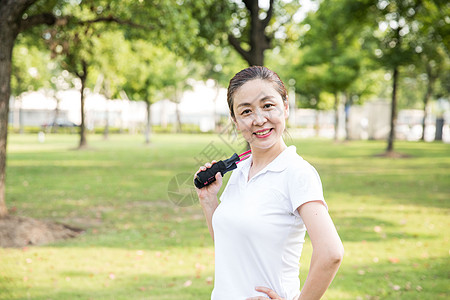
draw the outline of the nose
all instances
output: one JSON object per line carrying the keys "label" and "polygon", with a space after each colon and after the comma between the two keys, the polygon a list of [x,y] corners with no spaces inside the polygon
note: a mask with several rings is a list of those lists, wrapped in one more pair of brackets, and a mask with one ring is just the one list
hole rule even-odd
{"label": "nose", "polygon": [[263,111],[259,110],[257,110],[254,115],[253,124],[253,125],[257,126],[261,126],[262,125],[266,122],[267,122],[267,117]]}

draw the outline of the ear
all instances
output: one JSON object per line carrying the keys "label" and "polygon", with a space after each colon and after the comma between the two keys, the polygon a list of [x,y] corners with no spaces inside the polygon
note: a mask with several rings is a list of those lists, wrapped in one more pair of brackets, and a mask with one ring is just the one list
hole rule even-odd
{"label": "ear", "polygon": [[230,118],[235,128],[235,129],[239,131],[239,128],[235,117],[231,116],[230,117]]}
{"label": "ear", "polygon": [[289,101],[287,98],[286,101],[283,101],[284,107],[284,111],[285,119],[288,119],[290,111],[289,110]]}

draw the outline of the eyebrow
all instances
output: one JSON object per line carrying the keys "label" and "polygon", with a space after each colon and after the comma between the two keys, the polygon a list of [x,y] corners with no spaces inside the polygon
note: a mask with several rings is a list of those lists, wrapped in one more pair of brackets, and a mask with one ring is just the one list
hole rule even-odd
{"label": "eyebrow", "polygon": [[241,104],[237,105],[237,108],[244,106],[249,106],[252,104],[248,103],[239,103]]}
{"label": "eyebrow", "polygon": [[[270,100],[274,99],[274,97],[270,95],[267,95],[265,96],[260,99],[259,98],[259,102],[264,102],[262,101]],[[252,103],[246,102],[242,103],[241,103],[237,105],[237,108],[244,106],[251,106]]]}

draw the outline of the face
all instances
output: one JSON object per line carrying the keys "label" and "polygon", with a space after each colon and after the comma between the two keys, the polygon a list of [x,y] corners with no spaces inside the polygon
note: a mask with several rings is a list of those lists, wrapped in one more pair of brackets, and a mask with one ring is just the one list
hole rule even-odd
{"label": "face", "polygon": [[266,80],[256,79],[247,82],[236,90],[233,99],[233,106],[235,117],[234,121],[237,128],[252,147],[267,149],[282,141],[282,135],[285,129],[285,121],[289,114],[288,104],[282,100],[281,96],[274,87],[274,83]]}

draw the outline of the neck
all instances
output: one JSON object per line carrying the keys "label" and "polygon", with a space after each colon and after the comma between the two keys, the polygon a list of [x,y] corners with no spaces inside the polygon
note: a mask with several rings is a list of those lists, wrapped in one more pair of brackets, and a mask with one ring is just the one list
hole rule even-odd
{"label": "neck", "polygon": [[265,167],[268,164],[276,158],[280,153],[284,151],[287,147],[282,138],[280,141],[271,147],[266,149],[257,148],[255,147],[251,147],[252,153],[252,167],[257,169]]}

